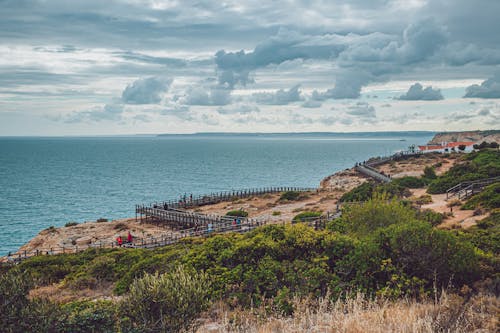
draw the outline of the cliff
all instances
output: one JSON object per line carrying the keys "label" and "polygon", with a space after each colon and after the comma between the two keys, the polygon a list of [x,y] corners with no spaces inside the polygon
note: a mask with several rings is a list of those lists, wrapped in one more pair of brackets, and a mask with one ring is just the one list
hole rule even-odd
{"label": "cliff", "polygon": [[500,143],[500,130],[489,130],[485,131],[474,131],[452,132],[447,132],[437,133],[434,137],[428,144],[438,144],[444,142],[471,141],[476,142],[480,142],[484,141],[489,142],[495,142]]}

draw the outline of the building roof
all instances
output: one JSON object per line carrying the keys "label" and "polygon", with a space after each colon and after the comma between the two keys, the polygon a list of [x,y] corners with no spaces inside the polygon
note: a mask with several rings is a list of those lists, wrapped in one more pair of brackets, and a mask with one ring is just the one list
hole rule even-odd
{"label": "building roof", "polygon": [[428,145],[420,146],[419,144],[418,148],[422,151],[427,150],[439,150],[447,148],[454,148],[459,146],[462,145],[467,146],[465,147],[471,146],[475,144],[475,142],[449,142],[439,145]]}

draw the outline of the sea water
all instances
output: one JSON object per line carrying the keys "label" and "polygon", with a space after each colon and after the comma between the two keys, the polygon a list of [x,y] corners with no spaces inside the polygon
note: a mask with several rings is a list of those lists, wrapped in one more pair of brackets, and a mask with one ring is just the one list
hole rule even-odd
{"label": "sea water", "polygon": [[329,134],[275,135],[200,135],[149,137],[20,138],[0,138],[0,255],[5,255],[9,251],[14,251],[42,230],[50,226],[61,226],[70,221],[82,222],[102,218],[114,219],[135,216],[135,204],[174,199],[185,194],[202,194],[226,190],[278,186],[316,187],[324,177],[374,156],[383,156],[407,149],[409,145],[425,143],[432,137],[432,133],[381,133],[342,135]]}

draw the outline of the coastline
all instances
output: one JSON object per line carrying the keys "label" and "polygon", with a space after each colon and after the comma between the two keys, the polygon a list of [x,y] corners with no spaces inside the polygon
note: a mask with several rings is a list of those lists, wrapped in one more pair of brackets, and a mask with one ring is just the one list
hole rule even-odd
{"label": "coastline", "polygon": [[[330,212],[338,206],[340,196],[367,181],[367,177],[361,174],[352,168],[339,171],[322,179],[316,191],[307,192],[301,200],[281,202],[279,198],[279,193],[269,194],[202,206],[187,210],[204,214],[224,216],[229,210],[244,210],[248,212],[251,219],[264,220],[270,224],[290,223],[294,216],[302,212],[309,211]],[[55,248],[66,248],[68,253],[90,247],[99,247],[98,244],[113,244],[118,236],[125,237],[129,231],[135,239],[145,239],[159,237],[168,234],[175,237],[185,236],[181,231],[154,224],[141,222],[132,217],[104,222],[90,221],[70,226],[56,228],[52,227],[41,231],[27,243],[20,247],[17,253],[39,251],[43,254]],[[447,158],[436,154],[425,154],[418,157],[413,157],[397,162],[391,161],[383,163],[375,167],[379,171],[387,174],[391,174],[394,179],[406,176],[418,176],[422,174],[425,166],[433,164],[441,164],[436,170],[437,175],[444,173],[455,163],[456,159],[453,155]],[[466,222],[463,226],[468,227],[484,216],[473,216],[472,212],[462,211],[456,216],[447,220],[444,227],[450,228],[454,225]],[[421,207],[425,209],[430,209],[440,212],[445,212],[448,208],[444,199],[438,195],[433,197],[433,203]],[[412,190],[412,195],[416,197],[424,195],[426,191]]]}

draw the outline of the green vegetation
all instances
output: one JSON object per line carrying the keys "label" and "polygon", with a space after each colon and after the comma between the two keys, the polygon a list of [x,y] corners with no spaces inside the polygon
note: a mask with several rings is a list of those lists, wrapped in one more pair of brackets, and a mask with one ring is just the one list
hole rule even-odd
{"label": "green vegetation", "polygon": [[493,149],[497,149],[499,148],[499,144],[496,142],[492,142],[488,143],[484,141],[482,143],[478,145],[479,144],[474,144],[473,148],[475,149],[482,150],[490,148]]}
{"label": "green vegetation", "polygon": [[388,195],[384,194],[380,195],[375,195],[374,198],[362,205],[358,205],[356,204],[347,206],[343,209],[343,213],[341,218],[345,223],[348,232],[360,235],[367,235],[379,228],[383,228],[396,223],[409,223],[415,221],[415,213],[412,209],[407,207],[401,202],[395,199],[390,199]]}
{"label": "green vegetation", "polygon": [[[482,250],[491,254],[496,257],[497,265],[500,264],[499,262],[498,256],[500,256],[500,209],[495,209],[497,210],[492,211],[490,216],[480,221],[474,226],[468,229],[464,233],[464,237],[477,247]],[[497,275],[498,273],[498,267],[497,269]]]}
{"label": "green vegetation", "polygon": [[[112,283],[116,294],[124,294],[123,302],[98,302],[94,304],[77,302],[60,305],[45,301],[16,297],[17,306],[1,310],[15,312],[1,318],[15,318],[14,322],[24,320],[30,328],[23,327],[24,331],[32,331],[33,321],[22,319],[25,314],[23,308],[31,308],[34,301],[41,310],[32,314],[43,313],[54,326],[53,332],[79,332],[85,327],[100,327],[97,332],[111,332],[119,329],[123,332],[167,332],[189,327],[196,316],[206,308],[210,299],[224,301],[233,306],[258,306],[267,299],[273,301],[277,309],[286,315],[294,312],[292,298],[298,297],[331,295],[334,299],[347,290],[364,292],[368,295],[384,295],[389,297],[412,296],[426,296],[434,290],[449,286],[450,282],[459,287],[465,284],[471,285],[481,277],[492,275],[491,258],[478,252],[471,243],[498,247],[492,240],[485,241],[477,234],[457,235],[453,232],[433,229],[426,215],[419,215],[411,208],[394,198],[389,199],[387,195],[376,195],[368,202],[345,209],[342,217],[330,223],[327,230],[319,231],[302,224],[265,226],[246,234],[215,235],[206,239],[186,239],[180,243],[153,250],[131,249],[95,249],[76,254],[46,257],[37,257],[24,261],[15,269],[39,284],[61,282],[69,288],[96,288],[105,283]],[[31,285],[16,280],[20,274],[16,273],[0,281],[0,297],[7,298],[14,283],[18,294],[26,294]]]}
{"label": "green vegetation", "polygon": [[475,209],[480,207],[490,209],[500,208],[500,182],[489,185],[483,191],[475,195],[468,200],[462,207],[462,209]]}
{"label": "green vegetation", "polygon": [[232,210],[227,212],[226,215],[226,216],[241,217],[247,217],[249,213],[243,210],[239,209],[240,210]]}
{"label": "green vegetation", "polygon": [[272,214],[272,216],[280,216],[281,214],[281,212],[279,211],[273,211]]}
{"label": "green vegetation", "polygon": [[322,212],[308,211],[300,213],[299,214],[295,216],[292,220],[292,222],[302,222],[310,220],[310,219],[320,217],[322,214]]}
{"label": "green vegetation", "polygon": [[307,195],[304,193],[302,193],[298,191],[286,191],[281,194],[279,201],[295,201],[303,199]]}
{"label": "green vegetation", "polygon": [[425,187],[426,183],[425,179],[417,177],[410,176],[406,176],[404,177],[395,179],[392,181],[399,185],[406,188],[420,188]]}
{"label": "green vegetation", "polygon": [[65,227],[70,227],[78,225],[78,223],[76,222],[67,222],[65,225]]}
{"label": "green vegetation", "polygon": [[500,151],[484,150],[485,151],[475,152],[463,156],[463,161],[460,163],[455,165],[443,175],[431,181],[427,191],[432,194],[444,193],[450,188],[464,181],[468,181],[500,176]]}
{"label": "green vegetation", "polygon": [[346,193],[340,198],[340,202],[362,202],[367,201],[377,195],[385,194],[391,197],[397,197],[401,198],[409,196],[411,194],[405,186],[399,184],[397,180],[390,183],[379,184],[372,182],[366,182]]}
{"label": "green vegetation", "polygon": [[[344,206],[342,217],[329,222],[325,230],[316,230],[302,223],[264,226],[247,233],[216,234],[206,238],[186,238],[175,244],[151,250],[122,248],[110,249],[92,249],[76,254],[34,257],[6,270],[0,274],[0,325],[2,332],[150,332],[169,332],[192,329],[196,319],[214,300],[230,308],[268,307],[287,316],[297,311],[293,299],[327,297],[334,301],[348,293],[362,292],[367,297],[381,296],[391,298],[413,297],[417,299],[430,296],[444,288],[471,289],[487,282],[495,289],[499,280],[498,271],[500,247],[500,211],[497,206],[498,185],[488,187],[484,192],[470,199],[468,204],[491,210],[491,215],[468,230],[440,230],[432,227],[442,222],[444,215],[428,210],[418,211],[404,200],[408,185],[421,180],[410,177],[398,183],[383,184],[365,183],[345,195],[344,201],[365,201]],[[92,302],[76,301],[63,304],[27,297],[29,291],[34,285],[41,286],[55,283],[69,290],[96,289],[111,286],[115,294],[124,296],[120,300]],[[464,169],[485,172],[494,171],[498,156],[486,150],[466,157],[461,168],[431,180],[431,184],[441,182],[452,175],[471,176]],[[307,212],[296,215],[294,222],[320,216],[320,212]],[[424,177],[426,181],[433,178],[429,170]],[[294,200],[295,195],[287,195],[283,200]],[[483,163],[491,166],[489,171],[483,168]]]}
{"label": "green vegetation", "polygon": [[445,217],[442,213],[436,212],[430,209],[423,209],[425,210],[418,211],[417,214],[417,218],[420,220],[428,222],[433,226],[436,226],[442,223]]}
{"label": "green vegetation", "polygon": [[188,329],[199,314],[209,306],[210,281],[206,273],[199,273],[191,269],[187,270],[182,266],[178,266],[173,272],[164,274],[147,274],[141,278],[134,281],[127,296],[122,303],[123,313],[136,324],[140,332],[175,332]]}

